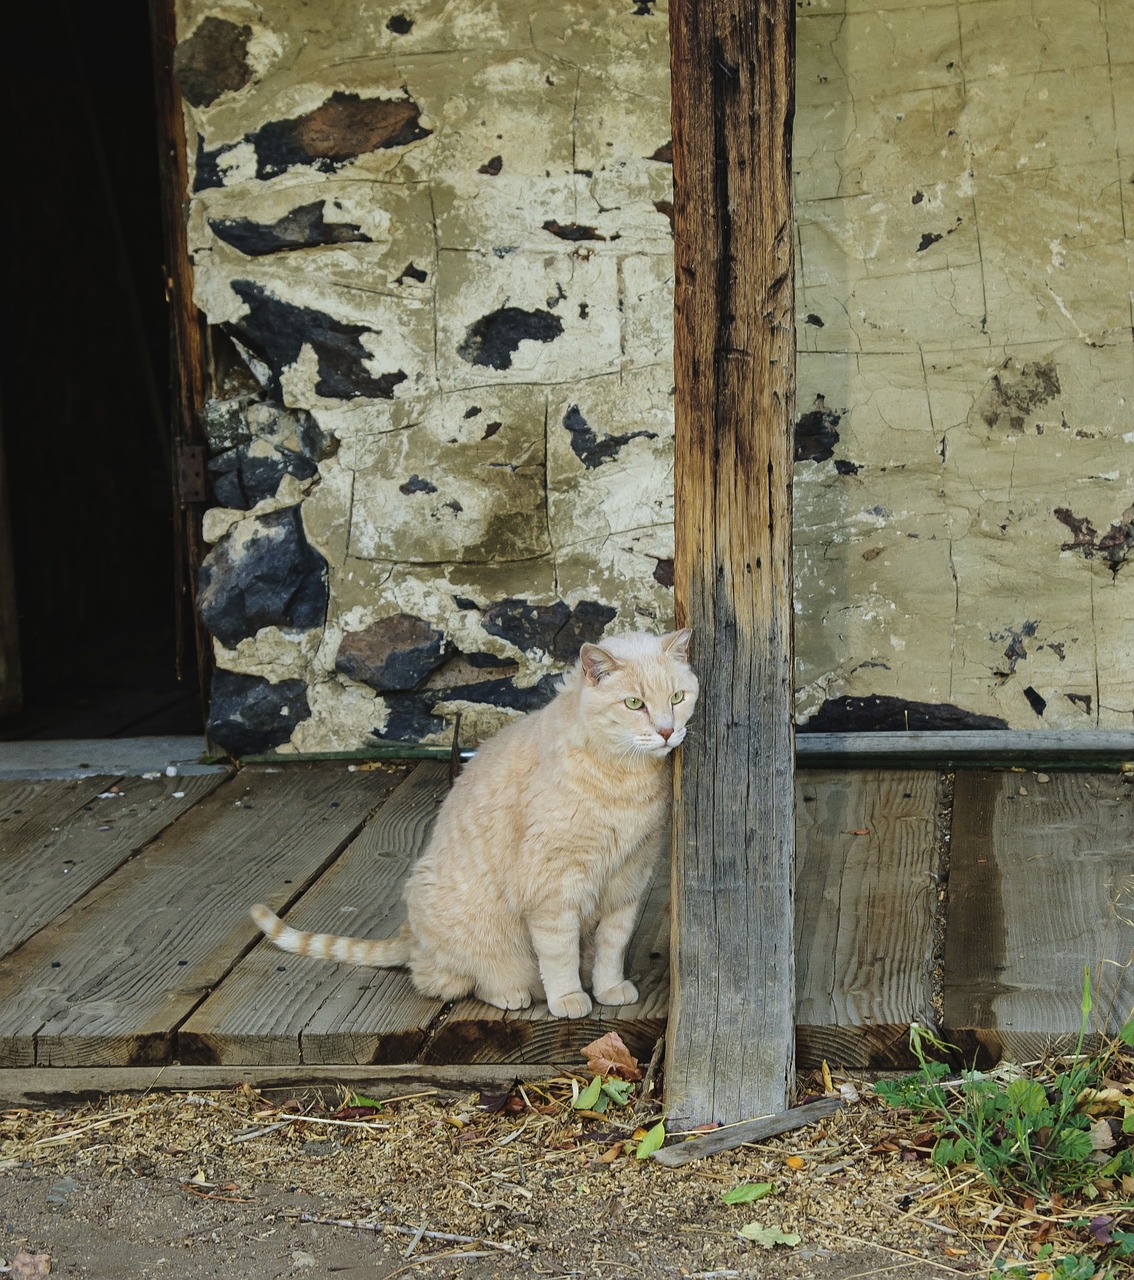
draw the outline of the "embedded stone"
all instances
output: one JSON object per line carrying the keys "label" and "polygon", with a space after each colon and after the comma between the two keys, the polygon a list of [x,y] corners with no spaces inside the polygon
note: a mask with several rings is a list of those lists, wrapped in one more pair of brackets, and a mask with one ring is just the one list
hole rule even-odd
{"label": "embedded stone", "polygon": [[263,256],[279,252],[333,244],[356,243],[371,243],[371,237],[362,232],[357,224],[346,222],[326,222],[324,215],[324,201],[317,201],[295,208],[273,223],[260,223],[248,218],[222,219],[208,219],[209,226],[219,238],[248,256]]}
{"label": "embedded stone", "polygon": [[404,371],[396,370],[374,377],[363,363],[373,358],[360,341],[360,336],[371,331],[364,326],[347,323],[310,308],[293,305],[273,296],[261,284],[239,279],[231,282],[232,289],[248,307],[248,314],[221,327],[272,370],[272,392],[279,395],[279,380],[283,370],[296,361],[304,345],[312,347],[318,363],[318,379],[314,388],[320,396],[337,399],[371,398],[392,400],[395,387],[407,379]]}
{"label": "embedded stone", "polygon": [[613,620],[617,612],[614,608],[595,601],[580,601],[572,611],[570,616],[554,637],[550,652],[553,657],[565,662],[573,662],[577,657],[583,644],[599,642],[607,625]]}
{"label": "embedded stone", "polygon": [[865,697],[845,697],[826,700],[815,714],[797,728],[799,733],[817,732],[965,730],[1008,729],[1007,721],[997,717],[972,713],[951,704],[931,704],[882,695],[870,695]]}
{"label": "embedded stone", "polygon": [[557,691],[559,676],[547,675],[531,686],[519,686],[510,678],[480,681],[441,689],[426,689],[406,694],[395,694],[385,699],[388,715],[386,726],[382,731],[374,730],[375,738],[381,741],[416,742],[445,731],[450,723],[443,717],[434,713],[437,705],[465,702],[523,712],[535,711],[550,702]]}
{"label": "embedded stone", "polygon": [[296,166],[310,166],[324,173],[331,173],[363,154],[381,149],[400,147],[429,136],[431,132],[419,125],[420,108],[410,96],[397,99],[366,98],[337,90],[328,100],[314,110],[296,118],[269,122],[245,139],[255,146],[258,163],[257,175],[260,179],[275,177]]}
{"label": "embedded stone", "polygon": [[839,442],[840,437],[837,429],[841,419],[841,415],[827,408],[823,395],[817,395],[812,409],[799,417],[794,427],[794,462],[809,460],[819,462],[832,458],[835,444]]}
{"label": "embedded stone", "polygon": [[615,457],[623,446],[631,440],[637,438],[657,439],[657,433],[645,430],[615,435],[605,435],[600,439],[584,418],[577,405],[571,405],[564,416],[563,425],[568,432],[572,450],[586,468],[592,469]]}
{"label": "embedded stone", "polygon": [[539,309],[527,311],[517,307],[509,306],[487,314],[470,325],[462,342],[458,345],[457,354],[468,363],[504,370],[511,367],[513,357],[522,341],[527,340],[550,343],[563,333],[563,323],[549,311]]}
{"label": "embedded stone", "polygon": [[224,93],[239,90],[253,78],[247,59],[247,47],[252,33],[250,27],[213,16],[206,16],[189,37],[178,43],[174,51],[173,62],[174,75],[182,96],[194,107],[208,106]]}
{"label": "embedded stone", "polygon": [[336,657],[335,670],[380,692],[413,690],[444,662],[448,650],[443,632],[435,629],[423,619],[405,613],[381,619],[362,630],[345,632]]}
{"label": "embedded stone", "polygon": [[327,563],[306,541],[299,507],[289,507],[241,522],[214,547],[200,567],[197,608],[207,629],[229,649],[267,625],[300,630],[324,625],[328,598]]}
{"label": "embedded stone", "polygon": [[210,739],[237,757],[269,751],[289,740],[297,725],[310,716],[305,681],[294,679],[273,683],[261,677],[217,669],[212,678],[207,734]]}
{"label": "embedded stone", "polygon": [[511,598],[496,603],[483,610],[482,624],[488,633],[507,640],[522,650],[540,649],[563,662],[574,661],[583,643],[599,641],[607,624],[617,615],[615,609],[595,601],[582,601],[571,610],[562,600],[548,606],[534,605],[521,599]]}

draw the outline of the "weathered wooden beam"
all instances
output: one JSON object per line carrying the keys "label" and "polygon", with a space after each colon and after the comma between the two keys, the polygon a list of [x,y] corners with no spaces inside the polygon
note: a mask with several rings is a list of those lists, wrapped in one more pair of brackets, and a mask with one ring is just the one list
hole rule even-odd
{"label": "weathered wooden beam", "polygon": [[[191,498],[184,492],[178,461],[188,449],[200,449],[206,444],[199,414],[207,397],[207,331],[204,317],[193,301],[193,269],[185,226],[187,194],[190,186],[185,120],[173,66],[177,37],[176,0],[149,0],[154,66],[155,97],[162,190],[166,285],[171,327],[171,387],[170,422],[173,469],[170,479],[174,518],[174,552],[177,577],[175,603],[178,677],[182,679],[191,661],[196,668],[202,717],[207,719],[209,691],[214,662],[211,639],[195,609],[198,570],[206,554],[201,529],[205,492]],[[184,652],[189,634],[195,643],[191,656]],[[204,453],[198,455],[203,468]]]}
{"label": "weathered wooden beam", "polygon": [[692,626],[703,699],[677,768],[673,873],[672,993],[666,1076],[669,1112],[692,1119],[728,1122],[785,1110],[794,1063],[792,646],[791,639],[791,427],[794,405],[794,265],[790,170],[794,69],[794,0],[670,0],[675,239],[676,603],[679,623]]}

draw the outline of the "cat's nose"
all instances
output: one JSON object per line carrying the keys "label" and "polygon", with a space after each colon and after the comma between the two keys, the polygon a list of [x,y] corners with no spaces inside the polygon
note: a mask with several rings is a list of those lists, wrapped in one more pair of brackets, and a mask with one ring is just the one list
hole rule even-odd
{"label": "cat's nose", "polygon": [[662,727],[657,729],[657,733],[662,737],[664,741],[668,742],[674,731],[673,727]]}

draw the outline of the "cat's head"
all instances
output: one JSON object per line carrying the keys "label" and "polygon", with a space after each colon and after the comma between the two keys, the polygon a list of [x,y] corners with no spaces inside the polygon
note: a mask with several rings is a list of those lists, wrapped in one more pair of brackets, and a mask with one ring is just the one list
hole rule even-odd
{"label": "cat's head", "polygon": [[587,722],[588,737],[628,763],[642,757],[657,759],[667,755],[682,742],[699,690],[698,680],[687,661],[692,631],[684,629],[659,636],[635,633],[604,639],[601,644],[583,644],[576,671],[581,711]]}

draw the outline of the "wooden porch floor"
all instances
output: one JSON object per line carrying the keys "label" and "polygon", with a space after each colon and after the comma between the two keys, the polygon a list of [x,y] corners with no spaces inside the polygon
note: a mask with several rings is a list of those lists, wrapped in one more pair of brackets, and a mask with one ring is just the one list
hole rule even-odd
{"label": "wooden porch floor", "polygon": [[[665,876],[659,877],[633,944],[630,966],[643,994],[639,1004],[571,1022],[548,1018],[545,1007],[507,1015],[471,999],[447,1006],[416,994],[404,972],[361,969],[287,955],[261,941],[246,908],[262,899],[299,927],[382,937],[401,923],[400,888],[448,784],[445,765],[298,764],[195,776],[0,782],[0,1097],[27,1096],[30,1078],[49,1094],[54,1080],[117,1088],[125,1078],[249,1078],[249,1072],[300,1079],[375,1069],[490,1068],[517,1072],[576,1062],[579,1047],[615,1028],[638,1056],[648,1056],[667,1019],[668,943]],[[1084,965],[1091,969],[1094,992],[1093,1030],[1114,1032],[1134,1008],[1134,787],[1113,773],[868,770],[801,770],[797,782],[798,1062],[876,1068],[906,1065],[910,1021],[936,1025],[968,1052],[1035,1058],[1078,1031]]]}

